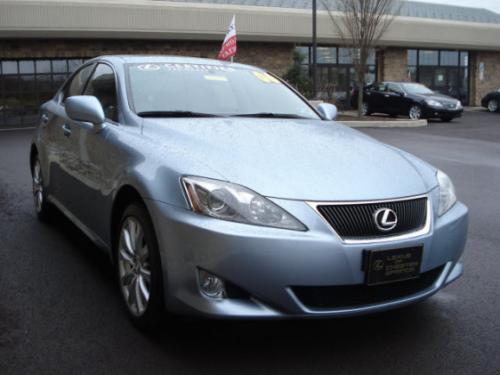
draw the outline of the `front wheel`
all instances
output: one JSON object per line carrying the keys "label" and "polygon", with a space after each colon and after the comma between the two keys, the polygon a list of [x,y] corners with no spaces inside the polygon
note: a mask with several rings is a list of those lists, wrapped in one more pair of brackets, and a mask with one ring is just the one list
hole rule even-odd
{"label": "front wheel", "polygon": [[489,99],[487,107],[489,112],[497,112],[499,109],[499,104],[498,100],[494,99]]}
{"label": "front wheel", "polygon": [[141,329],[150,331],[159,325],[164,314],[162,274],[162,270],[157,240],[151,219],[144,205],[139,203],[133,203],[127,207],[122,216],[117,234],[116,263],[119,285],[124,302],[132,322]]}
{"label": "front wheel", "polygon": [[409,110],[409,114],[408,115],[411,120],[418,120],[422,118],[422,109],[420,105],[412,105]]}
{"label": "front wheel", "polygon": [[447,123],[452,121],[454,119],[451,117],[443,117],[442,116],[441,121]]}
{"label": "front wheel", "polygon": [[51,204],[47,201],[45,188],[42,170],[40,161],[38,155],[35,158],[32,168],[32,189],[34,201],[34,206],[37,217],[40,221],[49,221],[52,216],[53,212],[53,208]]}

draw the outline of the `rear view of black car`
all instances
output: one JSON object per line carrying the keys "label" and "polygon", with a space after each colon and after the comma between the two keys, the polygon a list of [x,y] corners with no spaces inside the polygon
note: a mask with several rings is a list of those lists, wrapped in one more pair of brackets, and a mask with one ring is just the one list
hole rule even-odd
{"label": "rear view of black car", "polygon": [[[414,120],[426,118],[438,118],[445,122],[448,122],[462,115],[463,109],[461,102],[448,96],[433,92],[423,85],[417,83],[395,82],[383,82],[381,83],[376,83],[366,86],[364,90],[363,107],[362,109],[363,115],[370,115],[373,113],[383,113],[396,117],[402,115]],[[357,108],[358,92],[354,91],[350,101],[353,108]]]}
{"label": "rear view of black car", "polygon": [[489,112],[500,112],[500,90],[496,90],[498,91],[491,92],[489,93],[483,98],[481,103],[483,107],[487,108]]}

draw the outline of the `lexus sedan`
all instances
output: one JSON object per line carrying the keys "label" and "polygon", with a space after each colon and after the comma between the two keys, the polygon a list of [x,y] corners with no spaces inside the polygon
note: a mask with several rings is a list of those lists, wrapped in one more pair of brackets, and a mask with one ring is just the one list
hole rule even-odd
{"label": "lexus sedan", "polygon": [[107,56],[88,61],[73,74],[51,100],[41,106],[40,122],[35,131],[30,155],[35,209],[40,220],[49,220],[55,207],[61,211],[111,257],[124,304],[133,322],[141,328],[153,327],[170,313],[230,318],[336,317],[379,312],[426,299],[462,275],[463,266],[460,260],[466,239],[469,210],[457,200],[451,179],[443,172],[409,154],[335,122],[336,108],[326,103],[315,109],[301,95],[274,75],[256,67],[204,59],[152,56]]}
{"label": "lexus sedan", "polygon": [[499,112],[500,110],[500,89],[496,91],[494,91],[489,93],[482,99],[481,104],[484,108],[488,109],[489,112]]}
{"label": "lexus sedan", "polygon": [[[409,118],[415,120],[426,118],[437,118],[444,122],[449,122],[463,114],[463,108],[461,102],[458,100],[442,94],[434,92],[423,85],[415,83],[399,82],[384,82],[382,83],[375,83],[366,87],[365,86],[362,111],[363,115],[370,115],[374,113],[381,113],[388,114],[394,117],[401,115]],[[357,109],[357,102],[358,94],[355,90],[351,98],[351,106]]]}

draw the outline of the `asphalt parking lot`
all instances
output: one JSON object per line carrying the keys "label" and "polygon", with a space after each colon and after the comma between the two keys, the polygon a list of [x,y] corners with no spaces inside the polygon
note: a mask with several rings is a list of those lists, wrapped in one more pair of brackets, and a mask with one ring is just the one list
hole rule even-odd
{"label": "asphalt parking lot", "polygon": [[0,132],[0,374],[50,373],[119,374],[328,374],[341,373],[400,374],[500,374],[500,114],[466,113],[463,118],[447,125],[436,122],[425,128],[401,129],[365,129],[365,133],[417,155],[447,172],[455,182],[458,196],[471,209],[469,239],[464,257],[465,273],[461,279],[426,302],[400,310],[372,316],[335,320],[257,322],[253,321],[218,321],[187,319],[176,320],[155,335],[145,336],[132,327],[125,314],[108,260],[91,242],[63,217],[59,217],[57,225],[40,224],[33,213],[28,158],[31,131]]}

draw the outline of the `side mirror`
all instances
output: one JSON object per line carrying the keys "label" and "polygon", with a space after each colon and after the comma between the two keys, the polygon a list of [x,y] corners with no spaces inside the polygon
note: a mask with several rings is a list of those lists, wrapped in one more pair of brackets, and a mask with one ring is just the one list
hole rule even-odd
{"label": "side mirror", "polygon": [[317,109],[321,116],[324,120],[334,120],[337,116],[338,111],[336,106],[332,104],[326,103],[322,103],[318,105]]}
{"label": "side mirror", "polygon": [[72,120],[76,121],[87,122],[91,123],[96,126],[99,126],[103,124],[105,120],[105,115],[101,104],[97,98],[93,96],[87,96],[84,95],[80,96],[73,96],[66,99],[65,104],[66,113]]}

